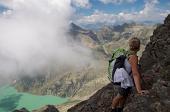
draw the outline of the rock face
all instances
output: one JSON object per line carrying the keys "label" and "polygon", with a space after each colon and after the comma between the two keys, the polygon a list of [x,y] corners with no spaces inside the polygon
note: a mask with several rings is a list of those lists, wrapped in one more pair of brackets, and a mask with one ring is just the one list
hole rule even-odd
{"label": "rock face", "polygon": [[[141,70],[143,77],[143,85],[145,85],[145,88],[149,89],[150,93],[149,95],[145,96],[140,96],[136,95],[132,96],[128,99],[126,106],[125,104],[124,112],[169,112],[170,102],[170,15],[165,19],[164,24],[160,25],[154,32],[153,35],[150,40],[151,40],[146,47],[145,51],[144,51],[141,60],[140,58],[140,63],[142,66],[142,70]],[[114,90],[112,84],[108,84],[97,92],[87,100],[80,103],[69,109],[68,112],[109,112],[111,111],[110,107],[111,107],[112,96],[114,92]]]}
{"label": "rock face", "polygon": [[114,90],[113,86],[112,84],[108,84],[108,85],[104,87],[100,90],[97,92],[91,97],[87,100],[84,101],[69,109],[68,112],[110,112],[111,110],[110,106],[112,97]]}
{"label": "rock face", "polygon": [[164,24],[159,26],[153,33],[153,37],[152,35],[150,39],[151,40],[146,47],[146,49],[143,53],[143,55],[140,61],[140,62],[142,66],[143,71],[146,71],[152,68],[154,66],[152,65],[159,67],[157,66],[164,68],[168,66],[169,64],[170,66],[170,15],[169,15],[164,22]]}
{"label": "rock face", "polygon": [[73,41],[80,41],[82,44],[82,40],[86,38],[87,39],[88,39],[90,43],[96,44],[100,42],[98,41],[100,41],[95,33],[96,32],[91,31],[93,30],[88,30],[84,29],[77,25],[73,23],[71,23],[70,26],[70,32],[69,33],[73,39]]}
{"label": "rock face", "polygon": [[[51,105],[48,105],[42,108],[37,110],[33,110],[32,112],[59,112],[59,111],[55,106]],[[21,109],[12,111],[15,112],[31,112],[29,111],[25,108],[23,108]]]}
{"label": "rock face", "polygon": [[48,105],[40,109],[33,111],[34,112],[59,112],[59,111],[55,106],[51,105]]}
{"label": "rock face", "polygon": [[30,112],[25,108],[21,108],[23,109],[15,110],[12,112]]}

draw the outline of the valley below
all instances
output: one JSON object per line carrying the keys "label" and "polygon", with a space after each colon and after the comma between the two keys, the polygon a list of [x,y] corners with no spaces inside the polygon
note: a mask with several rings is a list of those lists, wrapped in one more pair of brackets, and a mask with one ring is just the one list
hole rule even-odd
{"label": "valley below", "polygon": [[65,67],[61,67],[60,71],[48,71],[42,75],[37,75],[33,77],[28,76],[24,76],[17,80],[13,86],[20,92],[27,92],[32,94],[41,95],[49,95],[58,96],[70,99],[67,103],[60,105],[55,104],[58,109],[62,112],[66,112],[68,108],[69,108],[82,101],[87,99],[96,92],[103,87],[109,83],[109,81],[107,77],[108,61],[114,49],[121,47],[122,48],[128,49],[128,39],[132,37],[136,37],[140,38],[142,44],[141,46],[141,50],[138,55],[141,56],[145,48],[146,44],[150,41],[150,37],[153,33],[153,32],[157,25],[145,25],[133,23],[119,25],[117,26],[104,26],[97,30],[90,30],[82,28],[76,24],[72,23],[70,26],[70,31],[69,33],[72,37],[70,41],[72,41],[80,43],[91,50],[93,55],[93,60],[88,64],[82,68],[77,68]]}

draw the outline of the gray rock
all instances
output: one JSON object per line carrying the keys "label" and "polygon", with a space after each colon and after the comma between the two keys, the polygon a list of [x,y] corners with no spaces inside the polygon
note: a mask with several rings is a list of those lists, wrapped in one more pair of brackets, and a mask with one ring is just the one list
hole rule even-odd
{"label": "gray rock", "polygon": [[32,111],[35,112],[59,112],[59,111],[55,106],[51,105],[48,105],[40,109]]}
{"label": "gray rock", "polygon": [[23,109],[15,110],[12,112],[30,112],[25,108],[21,108]]}

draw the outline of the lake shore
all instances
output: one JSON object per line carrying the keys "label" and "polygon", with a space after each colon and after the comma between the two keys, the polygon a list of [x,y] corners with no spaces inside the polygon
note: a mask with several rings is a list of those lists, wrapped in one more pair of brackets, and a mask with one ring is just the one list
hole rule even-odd
{"label": "lake shore", "polygon": [[30,111],[37,109],[49,104],[52,105],[59,105],[63,104],[67,102],[69,98],[63,98],[55,96],[47,95],[43,96],[37,95],[33,95],[28,93],[18,92],[17,91],[14,87],[10,86],[6,85],[8,86],[4,86],[0,87],[0,112],[10,112],[16,109],[19,109],[24,107],[28,109]]}

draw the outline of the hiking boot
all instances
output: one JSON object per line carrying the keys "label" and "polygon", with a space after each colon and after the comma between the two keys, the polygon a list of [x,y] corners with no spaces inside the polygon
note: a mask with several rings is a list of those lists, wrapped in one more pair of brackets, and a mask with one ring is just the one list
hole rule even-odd
{"label": "hiking boot", "polygon": [[111,112],[117,112],[117,108],[113,109],[112,108]]}
{"label": "hiking boot", "polygon": [[123,108],[117,108],[117,111],[115,112],[123,112]]}

